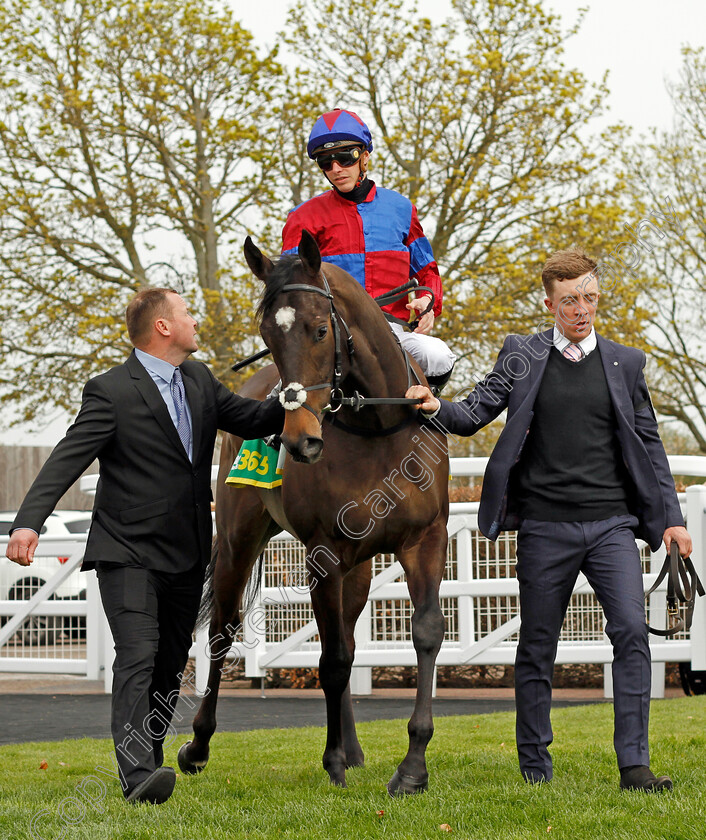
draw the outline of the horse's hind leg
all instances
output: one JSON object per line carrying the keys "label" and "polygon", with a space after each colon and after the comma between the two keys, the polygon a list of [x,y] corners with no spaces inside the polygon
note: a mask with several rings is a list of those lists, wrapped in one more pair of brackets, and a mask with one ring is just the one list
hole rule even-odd
{"label": "horse's hind leg", "polygon": [[444,519],[439,517],[425,533],[421,541],[414,547],[397,552],[397,557],[405,570],[411,599],[415,609],[412,619],[412,635],[418,663],[417,690],[414,710],[408,725],[409,749],[387,786],[388,791],[392,796],[416,793],[426,790],[428,782],[425,754],[427,745],[433,735],[432,692],[435,662],[444,636],[444,619],[439,603],[439,585],[443,576],[446,557],[447,533]]}
{"label": "horse's hind leg", "polygon": [[[354,638],[354,633],[356,622],[366,604],[370,585],[371,561],[367,561],[354,567],[343,579],[343,621],[347,644],[353,650],[355,645]],[[364,754],[357,737],[349,681],[341,700],[341,722],[343,742],[346,760],[346,768],[364,766]]]}
{"label": "horse's hind leg", "polygon": [[256,559],[272,536],[280,530],[266,511],[256,492],[244,487],[232,491],[240,494],[237,507],[227,528],[221,527],[218,536],[218,552],[213,580],[214,594],[214,605],[209,635],[209,649],[211,657],[207,690],[193,722],[194,738],[179,749],[178,758],[179,768],[186,774],[200,773],[208,761],[210,740],[216,728],[216,708],[221,677],[226,670],[225,660],[241,621],[240,610],[241,598]]}

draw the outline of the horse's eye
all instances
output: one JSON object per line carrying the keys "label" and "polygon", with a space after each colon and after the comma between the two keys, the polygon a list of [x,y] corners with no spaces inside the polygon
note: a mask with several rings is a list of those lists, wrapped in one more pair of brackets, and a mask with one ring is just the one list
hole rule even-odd
{"label": "horse's eye", "polygon": [[327,325],[320,325],[316,331],[316,341],[320,341],[324,339],[327,335],[328,329]]}

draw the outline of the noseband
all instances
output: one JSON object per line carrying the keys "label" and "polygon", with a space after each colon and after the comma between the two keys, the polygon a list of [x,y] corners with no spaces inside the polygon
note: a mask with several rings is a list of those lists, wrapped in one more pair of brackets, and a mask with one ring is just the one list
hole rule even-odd
{"label": "noseband", "polygon": [[342,378],[342,334],[341,325],[346,336],[346,346],[349,358],[353,356],[355,351],[353,337],[345,321],[335,308],[334,298],[325,274],[321,272],[324,288],[308,284],[286,284],[281,288],[281,292],[300,291],[309,292],[321,295],[329,301],[329,312],[334,338],[334,361],[332,381],[306,387],[296,383],[292,383],[282,389],[279,399],[285,410],[295,410],[301,407],[305,408],[319,419],[319,415],[306,401],[306,394],[311,391],[327,388],[331,388],[331,397],[328,405],[323,408],[324,412],[336,413],[343,405],[343,393],[340,386]]}
{"label": "noseband", "polygon": [[[353,356],[355,351],[353,337],[345,321],[335,307],[333,295],[323,270],[320,274],[324,284],[324,288],[308,284],[285,284],[280,291],[304,291],[318,294],[329,300],[329,311],[334,337],[334,365],[332,381],[306,387],[298,383],[291,383],[280,392],[279,399],[285,410],[295,410],[301,407],[306,408],[321,422],[319,415],[306,401],[306,393],[330,387],[331,393],[329,402],[321,411],[326,415],[334,415],[344,405],[352,407],[356,412],[368,405],[418,405],[424,400],[415,398],[395,397],[364,397],[357,391],[350,397],[346,397],[341,389],[342,373],[342,327],[346,337],[346,346],[349,358]],[[407,369],[408,387],[413,384],[413,377],[420,383],[411,367],[408,356],[402,349],[398,341]],[[414,417],[412,416],[400,424],[382,432],[376,431],[374,435],[394,433],[408,424]],[[355,427],[344,427],[357,434],[362,433]]]}

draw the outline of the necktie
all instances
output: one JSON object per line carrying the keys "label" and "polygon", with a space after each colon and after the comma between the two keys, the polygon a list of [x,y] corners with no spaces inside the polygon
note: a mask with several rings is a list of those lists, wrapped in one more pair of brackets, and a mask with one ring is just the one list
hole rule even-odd
{"label": "necktie", "polygon": [[577,344],[570,343],[562,351],[563,356],[573,362],[579,361],[585,356],[583,349]]}
{"label": "necktie", "polygon": [[189,453],[189,447],[191,436],[191,431],[188,417],[185,408],[185,394],[181,370],[177,367],[174,372],[170,385],[171,394],[175,405],[177,416],[177,432],[187,454]]}

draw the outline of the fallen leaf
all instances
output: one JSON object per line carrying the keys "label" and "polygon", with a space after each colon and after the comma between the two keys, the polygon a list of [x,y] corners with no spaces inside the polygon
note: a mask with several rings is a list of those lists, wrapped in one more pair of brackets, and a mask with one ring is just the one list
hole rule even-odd
{"label": "fallen leaf", "polygon": [[448,824],[440,824],[439,829],[448,833],[452,832],[452,827]]}
{"label": "fallen leaf", "polygon": [[227,784],[231,784],[230,780],[228,777],[226,780]]}
{"label": "fallen leaf", "polygon": [[65,762],[61,761],[60,761],[57,763],[61,766],[67,766]]}
{"label": "fallen leaf", "polygon": [[500,746],[503,747],[505,746],[505,742],[501,742]]}
{"label": "fallen leaf", "polygon": [[48,763],[46,760],[42,760],[39,766],[39,769],[44,770],[48,769]]}

